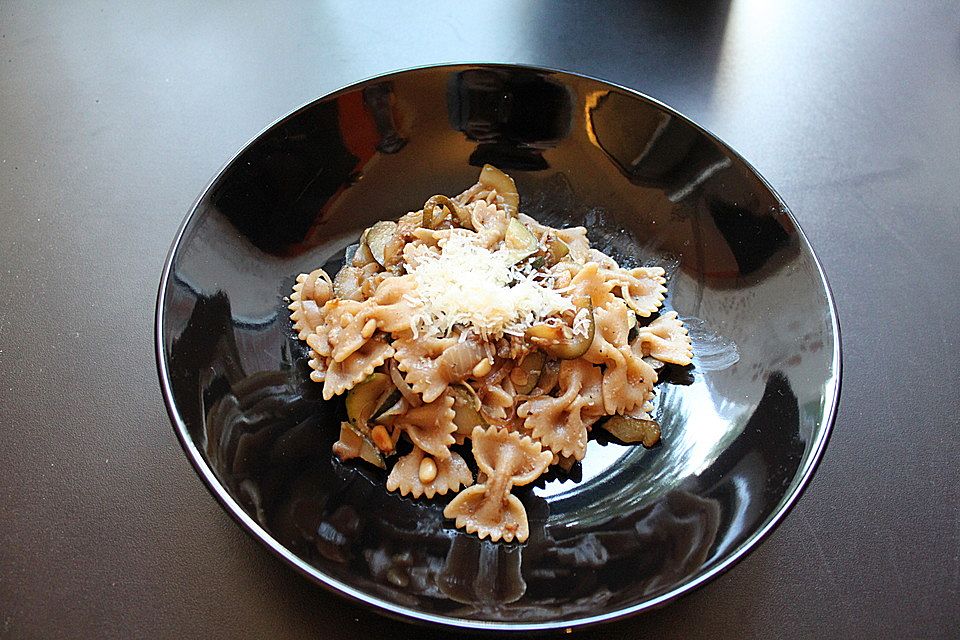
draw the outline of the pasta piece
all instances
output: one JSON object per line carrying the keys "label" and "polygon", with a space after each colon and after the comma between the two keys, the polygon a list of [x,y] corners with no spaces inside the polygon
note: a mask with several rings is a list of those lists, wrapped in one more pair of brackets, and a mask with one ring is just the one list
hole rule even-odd
{"label": "pasta piece", "polygon": [[385,336],[381,334],[370,339],[343,361],[329,360],[324,376],[323,398],[327,400],[348,390],[365,379],[388,359],[394,355],[394,348],[386,342]]}
{"label": "pasta piece", "polygon": [[497,244],[504,240],[508,223],[508,216],[504,210],[493,205],[486,204],[481,201],[473,204],[470,208],[471,222],[477,234],[479,244],[491,250],[495,248]]}
{"label": "pasta piece", "polygon": [[495,207],[506,212],[506,202],[504,196],[491,187],[480,182],[478,182],[454,198],[459,204],[468,205],[474,203],[484,203]]}
{"label": "pasta piece", "polygon": [[651,419],[651,414],[655,408],[652,402],[655,393],[651,390],[643,403],[632,410],[626,411],[622,414],[626,417],[638,419]]}
{"label": "pasta piece", "polygon": [[310,378],[313,382],[324,383],[327,368],[326,363],[326,359],[318,354],[315,350],[311,349],[308,361],[308,365],[311,369]]}
{"label": "pasta piece", "polygon": [[600,269],[599,265],[594,262],[588,262],[574,275],[571,284],[578,296],[589,296],[592,304],[595,308],[606,304],[614,299],[612,292],[613,283],[609,282]]}
{"label": "pasta piece", "polygon": [[476,535],[481,538],[489,537],[491,541],[526,541],[529,535],[529,527],[525,509],[519,499],[511,493],[512,487],[528,484],[541,475],[551,463],[553,456],[549,451],[543,451],[540,444],[515,432],[491,427],[484,429],[478,425],[471,434],[473,454],[480,472],[486,476],[483,483],[464,490],[453,499],[444,510],[444,516],[455,520],[456,526]]}
{"label": "pasta piece", "polygon": [[635,349],[643,355],[649,355],[663,362],[685,366],[691,364],[693,354],[691,341],[687,329],[679,319],[676,311],[670,311],[662,315],[648,325],[639,329],[638,335],[634,342]]}
{"label": "pasta piece", "polygon": [[603,408],[606,414],[621,414],[643,404],[657,379],[656,371],[634,353],[628,344],[630,311],[622,300],[615,299],[606,305],[594,310],[596,330],[593,343],[583,357],[589,362],[605,366],[602,387]]}
{"label": "pasta piece", "polygon": [[314,334],[307,336],[306,343],[321,356],[329,357],[335,362],[343,362],[366,342],[372,335],[371,331],[365,329],[369,317],[370,305],[352,300],[333,299],[323,306],[324,322],[316,327]]}
{"label": "pasta piece", "polygon": [[399,491],[401,495],[418,498],[425,494],[427,498],[432,498],[436,495],[444,495],[450,492],[456,493],[463,487],[471,486],[474,481],[472,473],[464,460],[459,454],[452,452],[449,458],[433,459],[436,467],[436,477],[431,481],[425,483],[421,477],[421,464],[427,454],[416,445],[411,452],[397,461],[387,478],[386,485],[389,491]]}
{"label": "pasta piece", "polygon": [[530,216],[520,212],[517,217],[519,221],[520,221],[532,231],[539,238],[552,233],[556,235],[557,231],[551,227],[542,224]]}
{"label": "pasta piece", "polygon": [[603,378],[603,401],[605,413],[609,415],[618,414],[626,414],[646,404],[653,395],[653,387],[658,378],[656,371],[648,364],[631,352],[628,346],[620,349],[625,358],[625,366],[606,369]]}
{"label": "pasta piece", "polygon": [[601,369],[581,359],[563,361],[560,366],[559,383],[561,395],[555,398],[547,396],[532,399],[520,405],[517,410],[517,415],[524,419],[523,426],[532,436],[552,452],[564,456],[571,456],[581,461],[586,453],[587,429],[603,414]]}
{"label": "pasta piece", "polygon": [[372,298],[374,294],[381,284],[385,281],[394,279],[389,272],[381,271],[364,278],[360,286],[360,291],[363,298],[365,300]]}
{"label": "pasta piece", "polygon": [[555,230],[556,236],[568,246],[571,258],[577,262],[582,264],[589,261],[589,241],[586,235],[587,229],[582,226]]}
{"label": "pasta piece", "polygon": [[422,396],[425,403],[430,403],[440,397],[452,381],[448,376],[448,372],[440,366],[440,360],[445,350],[458,342],[456,337],[443,338],[424,336],[414,339],[410,333],[394,341],[396,352],[395,356],[399,369],[405,373],[404,379],[412,387],[414,391]]}
{"label": "pasta piece", "polygon": [[608,270],[615,270],[619,269],[619,266],[613,258],[594,248],[590,248],[588,251],[588,261],[598,263],[601,268]]}
{"label": "pasta piece", "polygon": [[304,340],[317,326],[323,322],[323,314],[320,309],[334,295],[329,275],[321,269],[317,269],[307,274],[299,274],[290,297],[291,302],[288,307],[291,311],[290,317],[293,322],[294,330],[298,332],[298,338]]}
{"label": "pasta piece", "polygon": [[373,302],[377,303],[371,310],[368,317],[375,319],[379,329],[393,334],[411,330],[411,320],[423,304],[410,295],[416,290],[416,283],[412,274],[396,277],[389,277],[383,280],[377,288],[373,296]]}
{"label": "pasta piece", "polygon": [[631,309],[641,317],[648,317],[661,306],[667,290],[665,286],[665,270],[659,267],[648,267],[626,270],[621,268],[613,269],[603,269],[601,274],[611,286],[612,290],[620,289],[620,295]]}
{"label": "pasta piece", "polygon": [[460,204],[465,205],[478,200],[485,198],[488,190],[479,182],[478,182],[456,196],[454,200]]}
{"label": "pasta piece", "polygon": [[454,399],[451,395],[447,394],[433,402],[412,408],[395,419],[395,425],[403,430],[416,446],[438,459],[446,459],[452,456],[448,446],[455,443],[454,433],[457,427],[454,422],[455,412],[453,408]]}
{"label": "pasta piece", "polygon": [[594,307],[593,312],[595,328],[594,339],[583,358],[594,364],[603,365],[609,364],[623,366],[625,362],[623,354],[619,350],[619,346],[627,346],[629,331],[629,310],[623,302],[615,298],[611,298],[606,304]]}
{"label": "pasta piece", "polygon": [[481,400],[480,414],[488,421],[505,427],[513,417],[516,394],[515,388],[507,373],[511,368],[503,364],[499,373],[505,374],[498,380],[485,382],[478,394]]}

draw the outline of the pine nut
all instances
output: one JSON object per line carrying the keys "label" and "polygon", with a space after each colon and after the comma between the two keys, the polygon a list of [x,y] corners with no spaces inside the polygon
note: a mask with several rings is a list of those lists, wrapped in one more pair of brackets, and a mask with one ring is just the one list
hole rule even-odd
{"label": "pine nut", "polygon": [[492,364],[489,358],[484,358],[472,369],[472,373],[474,377],[481,377],[486,376],[490,372],[492,368]]}
{"label": "pine nut", "polygon": [[361,336],[365,339],[369,339],[373,335],[376,330],[377,326],[377,322],[374,318],[370,318],[364,325],[361,331]]}
{"label": "pine nut", "polygon": [[370,436],[377,448],[384,452],[392,451],[393,447],[393,442],[384,426],[380,425],[377,425],[372,428]]}
{"label": "pine nut", "polygon": [[422,484],[427,484],[433,482],[437,475],[437,467],[435,461],[430,457],[424,457],[421,461],[419,468],[419,478]]}

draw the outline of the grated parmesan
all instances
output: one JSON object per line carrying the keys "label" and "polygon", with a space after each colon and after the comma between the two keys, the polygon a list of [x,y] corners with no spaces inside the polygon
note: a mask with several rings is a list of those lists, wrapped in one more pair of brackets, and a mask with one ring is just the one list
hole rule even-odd
{"label": "grated parmesan", "polygon": [[477,238],[463,234],[452,234],[439,243],[442,252],[428,251],[417,252],[415,261],[407,265],[408,272],[414,275],[417,285],[415,296],[422,307],[413,318],[414,334],[449,335],[454,326],[459,325],[470,328],[485,339],[505,334],[522,335],[525,329],[552,316],[574,308],[570,300],[536,278],[536,273],[524,273],[513,264],[508,249],[492,251],[477,243]]}

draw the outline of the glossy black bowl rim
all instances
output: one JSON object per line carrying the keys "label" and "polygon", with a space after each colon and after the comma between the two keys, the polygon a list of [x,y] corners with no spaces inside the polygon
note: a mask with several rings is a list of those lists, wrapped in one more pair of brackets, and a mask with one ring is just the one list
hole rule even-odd
{"label": "glossy black bowl rim", "polygon": [[[835,422],[840,395],[842,367],[840,326],[834,296],[819,259],[796,218],[779,194],[759,172],[737,152],[711,132],[671,107],[634,89],[592,76],[563,69],[521,64],[469,62],[459,62],[411,67],[376,75],[347,85],[309,101],[272,122],[240,148],[220,169],[202,190],[178,228],[165,260],[159,285],[155,315],[155,353],[161,390],[168,414],[182,448],[209,491],[246,532],[259,541],[271,552],[311,581],[357,603],[375,607],[380,613],[409,622],[491,632],[570,630],[620,619],[645,611],[661,607],[702,586],[729,570],[768,537],[792,509],[809,484],[823,456]],[[371,595],[326,575],[294,554],[247,514],[220,482],[191,438],[176,406],[163,345],[163,312],[166,291],[175,258],[186,230],[197,213],[198,208],[227,169],[250,147],[276,126],[318,103],[372,83],[419,70],[465,69],[470,67],[513,69],[571,76],[603,84],[645,101],[688,124],[739,161],[756,176],[777,200],[781,212],[787,215],[796,228],[801,242],[816,266],[826,297],[833,333],[833,391],[826,398],[822,426],[797,483],[766,522],[724,559],[703,573],[667,592],[634,605],[609,613],[566,620],[509,623],[461,618],[429,614]]]}

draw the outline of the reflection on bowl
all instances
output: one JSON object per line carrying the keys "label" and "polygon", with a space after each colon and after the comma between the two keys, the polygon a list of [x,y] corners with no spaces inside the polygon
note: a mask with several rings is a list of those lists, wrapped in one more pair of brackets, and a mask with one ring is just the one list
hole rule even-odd
{"label": "reflection on bowl", "polygon": [[[734,152],[678,114],[634,92],[571,74],[513,66],[476,65],[422,68],[368,81],[316,101],[273,125],[243,150],[211,184],[180,231],[163,274],[157,312],[157,354],[162,388],[178,435],[195,468],[227,510],[255,537],[310,579],[400,617],[485,629],[546,629],[598,622],[660,605],[715,576],[755,546],[797,500],[822,454],[834,415],[839,385],[839,335],[832,303],[816,259],[785,206],[764,181]],[[297,274],[325,262],[332,270],[363,227],[417,208],[432,193],[457,192],[485,161],[500,165],[517,179],[524,211],[552,226],[586,225],[593,245],[627,265],[662,265],[670,274],[668,303],[691,327],[696,361],[658,388],[656,416],[662,425],[663,443],[650,451],[596,440],[571,477],[551,474],[520,493],[530,519],[531,538],[523,544],[492,544],[456,530],[441,516],[445,500],[411,500],[385,491],[382,472],[358,462],[341,463],[329,453],[344,412],[341,402],[325,402],[307,374],[306,353],[291,331],[284,298]]]}

